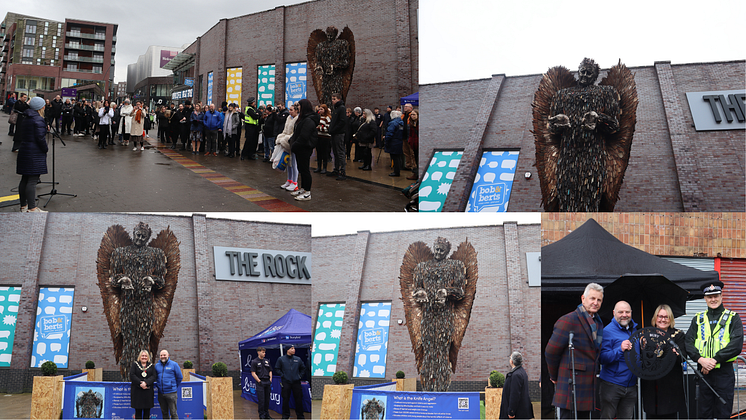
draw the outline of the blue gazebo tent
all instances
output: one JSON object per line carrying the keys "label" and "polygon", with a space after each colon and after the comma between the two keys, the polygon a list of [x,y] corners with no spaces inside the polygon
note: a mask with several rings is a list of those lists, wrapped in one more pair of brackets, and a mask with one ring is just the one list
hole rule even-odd
{"label": "blue gazebo tent", "polygon": [[403,106],[408,103],[412,104],[414,106],[419,106],[419,92],[417,92],[401,98],[399,103]]}

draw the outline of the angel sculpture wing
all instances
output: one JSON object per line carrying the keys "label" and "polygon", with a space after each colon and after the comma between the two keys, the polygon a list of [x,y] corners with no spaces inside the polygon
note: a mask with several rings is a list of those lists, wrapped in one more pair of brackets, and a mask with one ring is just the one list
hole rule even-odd
{"label": "angel sculpture wing", "polygon": [[318,100],[322,102],[322,80],[323,72],[315,70],[321,66],[316,55],[316,51],[318,44],[326,42],[326,36],[324,31],[320,29],[315,29],[310,35],[308,40],[307,53],[308,71],[312,75],[313,84]]}
{"label": "angel sculpture wing", "polygon": [[[638,102],[634,74],[620,61],[617,65],[611,68],[605,78],[600,82],[598,86],[611,86],[617,91],[619,106],[619,130],[604,137],[605,158],[603,164],[603,174],[602,195],[598,211],[613,211],[618,197],[628,163],[636,121],[636,110]],[[542,195],[542,204],[545,211],[559,211],[558,173],[564,169],[558,166],[562,146],[561,135],[550,130],[548,120],[551,115],[551,107],[553,99],[560,90],[574,86],[576,82],[569,70],[561,66],[551,69],[544,75],[536,92],[533,103],[533,133],[535,137],[536,163]]]}
{"label": "angel sculpture wing", "polygon": [[[114,267],[112,267],[112,255],[117,255],[116,250],[133,246],[133,241],[122,225],[115,225],[110,227],[104,235],[97,255],[97,278],[103,302],[104,310],[110,329],[116,360],[120,367],[123,378],[128,377],[128,369],[120,363],[125,345],[124,341],[126,334],[122,330],[122,316],[128,314],[122,314],[123,298],[122,292],[113,285],[112,279]],[[152,319],[148,349],[153,354],[157,354],[159,341],[162,336],[166,325],[178,279],[180,267],[179,242],[169,227],[162,231],[149,243],[147,247],[158,249],[165,258],[165,267],[163,271],[164,287],[152,289],[153,297],[153,304],[152,313],[147,313]]]}
{"label": "angel sculpture wing", "polygon": [[353,75],[355,64],[356,50],[353,32],[346,25],[338,39],[347,41],[349,48],[349,64],[343,73],[342,90],[342,96],[346,100],[348,92],[352,83]]}
{"label": "angel sculpture wing", "polygon": [[[425,243],[419,241],[410,245],[404,256],[400,271],[400,287],[407,324],[418,370],[422,372],[423,360],[428,352],[427,343],[423,343],[423,319],[425,315],[421,305],[413,297],[414,292],[422,286],[415,277],[415,271],[419,264],[434,260],[434,254]],[[478,276],[477,254],[473,247],[467,240],[459,245],[456,251],[450,256],[449,260],[462,262],[465,270],[465,275],[463,281],[463,298],[453,303],[453,333],[450,339],[450,346],[447,350],[451,371],[455,372],[457,363],[458,353],[468,324],[475,295]]]}
{"label": "angel sculpture wing", "polygon": [[558,196],[558,167],[559,151],[561,140],[559,136],[550,132],[548,119],[550,115],[552,100],[559,90],[576,85],[575,78],[569,70],[561,65],[550,69],[543,77],[536,92],[532,105],[533,111],[533,133],[535,137],[536,163],[542,195],[542,201],[545,211],[558,211],[559,207]]}
{"label": "angel sculpture wing", "polygon": [[606,145],[607,150],[606,157],[606,175],[603,187],[604,197],[600,211],[613,211],[623,180],[630,156],[631,146],[636,123],[636,112],[638,100],[634,75],[620,60],[617,65],[611,68],[599,84],[614,87],[620,96],[619,102],[620,106],[619,130],[610,136]]}

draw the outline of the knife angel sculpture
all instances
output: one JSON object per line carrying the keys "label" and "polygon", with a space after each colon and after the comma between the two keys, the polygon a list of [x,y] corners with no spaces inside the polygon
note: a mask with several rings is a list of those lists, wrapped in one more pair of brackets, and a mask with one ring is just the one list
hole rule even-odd
{"label": "knife angel sculpture", "polygon": [[351,85],[355,63],[355,40],[352,31],[346,26],[338,37],[338,29],[330,25],[326,30],[316,29],[310,35],[307,48],[307,59],[317,97],[320,102],[327,105],[329,109],[333,109],[331,95],[336,92],[342,94],[342,99],[346,100],[349,89]]}

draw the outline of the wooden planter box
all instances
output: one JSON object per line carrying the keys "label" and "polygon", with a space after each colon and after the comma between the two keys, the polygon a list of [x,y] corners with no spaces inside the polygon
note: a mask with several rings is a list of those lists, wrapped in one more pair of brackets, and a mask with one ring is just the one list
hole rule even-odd
{"label": "wooden planter box", "polygon": [[207,418],[212,419],[234,419],[234,410],[232,377],[208,377],[206,389]]}
{"label": "wooden planter box", "polygon": [[407,378],[399,379],[395,378],[391,380],[396,382],[396,391],[416,392],[417,388],[416,382],[418,378]]}
{"label": "wooden planter box", "polygon": [[102,368],[96,368],[92,369],[82,369],[82,371],[87,373],[87,381],[94,381],[99,382],[103,381],[102,376]]}
{"label": "wooden planter box", "polygon": [[485,387],[485,419],[499,419],[503,389],[504,388],[497,388]]}
{"label": "wooden planter box", "polygon": [[62,408],[63,392],[63,375],[56,376],[35,376],[33,384],[32,399],[30,419],[56,419],[60,418]]}
{"label": "wooden planter box", "polygon": [[187,382],[190,380],[190,376],[188,376],[192,373],[196,373],[196,369],[191,368],[189,369],[183,368],[182,366],[181,370],[183,377],[183,381]]}
{"label": "wooden planter box", "polygon": [[325,385],[323,395],[320,419],[324,420],[341,419],[349,419],[352,399],[352,395],[354,384],[347,384],[343,385]]}

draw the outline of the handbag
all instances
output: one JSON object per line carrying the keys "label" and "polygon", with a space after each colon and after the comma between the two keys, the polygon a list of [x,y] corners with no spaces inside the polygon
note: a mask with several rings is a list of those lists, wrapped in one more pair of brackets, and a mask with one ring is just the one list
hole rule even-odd
{"label": "handbag", "polygon": [[9,124],[13,124],[13,125],[17,124],[18,113],[12,110],[8,120]]}

